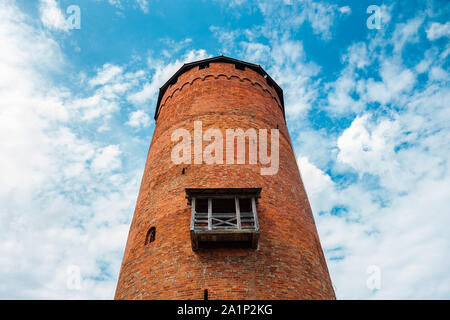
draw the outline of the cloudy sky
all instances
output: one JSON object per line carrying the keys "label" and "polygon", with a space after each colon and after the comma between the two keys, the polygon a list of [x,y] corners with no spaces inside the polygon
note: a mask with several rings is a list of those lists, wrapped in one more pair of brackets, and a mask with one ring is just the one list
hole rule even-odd
{"label": "cloudy sky", "polygon": [[[262,65],[284,90],[287,120],[298,161],[311,203],[337,297],[341,299],[450,299],[450,177],[449,166],[450,108],[449,69],[450,5],[448,1],[379,1],[245,0],[0,0],[0,299],[112,299],[148,148],[154,127],[153,115],[159,87],[185,62],[222,54]],[[378,5],[380,17],[378,29],[367,10],[370,5]],[[80,9],[80,28],[73,29],[77,22],[68,8],[74,5]],[[72,281],[78,273],[81,281]]]}

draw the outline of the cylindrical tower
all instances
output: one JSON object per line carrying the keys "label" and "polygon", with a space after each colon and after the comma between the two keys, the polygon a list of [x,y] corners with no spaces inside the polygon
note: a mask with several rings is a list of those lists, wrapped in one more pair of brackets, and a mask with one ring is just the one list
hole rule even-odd
{"label": "cylindrical tower", "polygon": [[[334,293],[310,207],[301,178],[285,121],[282,90],[260,66],[222,56],[184,65],[160,90],[155,116],[156,124],[129,233],[115,295],[115,299],[204,299],[205,295],[210,299],[335,299]],[[239,160],[239,135],[233,136],[226,131],[237,133],[239,128],[244,132],[245,157]],[[267,153],[273,157],[264,160],[264,132],[267,132]],[[214,151],[208,154],[214,141]]]}

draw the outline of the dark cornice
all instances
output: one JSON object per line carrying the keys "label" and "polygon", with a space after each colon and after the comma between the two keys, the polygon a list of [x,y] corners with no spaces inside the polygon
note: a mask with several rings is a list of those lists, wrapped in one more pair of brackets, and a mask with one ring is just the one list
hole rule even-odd
{"label": "dark cornice", "polygon": [[278,85],[267,73],[261,66],[221,55],[216,57],[210,58],[205,59],[189,63],[184,64],[164,85],[160,88],[154,118],[157,119],[160,105],[162,98],[170,84],[175,83],[179,76],[189,70],[193,68],[206,63],[215,62],[223,62],[233,64],[238,64],[246,67],[253,70],[263,76],[266,80],[269,85],[273,87],[277,94],[279,98],[281,105],[283,116],[285,116],[284,104],[283,91]]}

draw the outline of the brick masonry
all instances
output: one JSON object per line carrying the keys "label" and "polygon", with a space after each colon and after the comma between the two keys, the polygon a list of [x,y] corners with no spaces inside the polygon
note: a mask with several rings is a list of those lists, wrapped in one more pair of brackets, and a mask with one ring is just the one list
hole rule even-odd
{"label": "brick masonry", "polygon": [[[115,299],[203,299],[204,289],[208,289],[209,299],[336,299],[309,204],[301,178],[279,100],[275,91],[259,73],[250,69],[238,70],[233,63],[211,62],[209,68],[201,69],[195,67],[180,75],[177,81],[167,89],[161,101],[157,120],[147,159],[133,219],[131,224],[115,295]],[[190,208],[185,197],[185,188],[263,188],[257,207],[260,230],[258,249],[227,248],[201,249],[193,253],[190,238]],[[171,160],[171,150],[177,142],[171,142],[171,133],[178,128],[184,128],[193,133],[193,121],[202,121],[204,131],[210,128],[220,128],[225,138],[225,128],[263,129],[280,128],[280,161],[278,173],[274,175],[260,175],[260,167],[265,165],[235,164],[231,165],[185,164],[176,165]],[[151,226],[156,227],[156,237],[154,242],[144,245],[147,232]]]}

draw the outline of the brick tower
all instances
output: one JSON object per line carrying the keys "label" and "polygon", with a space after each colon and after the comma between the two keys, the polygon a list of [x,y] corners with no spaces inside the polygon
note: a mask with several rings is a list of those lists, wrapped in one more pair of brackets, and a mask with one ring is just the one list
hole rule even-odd
{"label": "brick tower", "polygon": [[[133,219],[131,224],[115,295],[115,299],[205,299],[277,299],[335,299],[334,293],[310,207],[301,178],[285,121],[283,91],[260,66],[221,56],[183,65],[160,90],[155,115],[156,124],[147,159]],[[214,163],[207,156],[207,147],[217,142],[215,151],[208,154],[216,157]],[[261,149],[272,155],[272,164],[262,160]],[[244,157],[239,159],[240,154],[238,143],[241,136],[244,142]],[[228,130],[233,129],[237,133],[239,128],[244,132],[243,136],[229,134],[232,139],[229,144]],[[187,156],[183,161],[174,159],[174,154]],[[275,170],[266,170],[271,165]]]}

